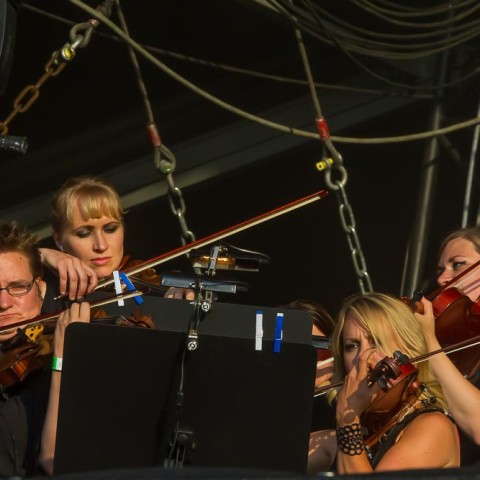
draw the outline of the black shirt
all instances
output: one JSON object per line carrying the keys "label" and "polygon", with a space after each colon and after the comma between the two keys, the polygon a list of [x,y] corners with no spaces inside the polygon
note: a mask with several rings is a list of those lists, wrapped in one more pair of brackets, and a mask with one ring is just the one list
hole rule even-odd
{"label": "black shirt", "polygon": [[31,373],[21,382],[14,386],[7,396],[0,401],[0,476],[21,476],[32,475],[40,473],[37,461],[40,445],[42,431],[48,402],[51,374],[50,370],[46,368]]}

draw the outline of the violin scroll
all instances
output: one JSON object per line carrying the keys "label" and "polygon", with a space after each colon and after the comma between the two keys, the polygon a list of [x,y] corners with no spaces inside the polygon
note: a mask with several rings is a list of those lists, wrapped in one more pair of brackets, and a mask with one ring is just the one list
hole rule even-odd
{"label": "violin scroll", "polygon": [[377,363],[377,364],[370,373],[368,379],[368,386],[370,387],[376,382],[382,390],[385,391],[402,375],[410,374],[415,371],[415,368],[410,364],[408,356],[399,351],[395,351],[392,358],[386,357]]}

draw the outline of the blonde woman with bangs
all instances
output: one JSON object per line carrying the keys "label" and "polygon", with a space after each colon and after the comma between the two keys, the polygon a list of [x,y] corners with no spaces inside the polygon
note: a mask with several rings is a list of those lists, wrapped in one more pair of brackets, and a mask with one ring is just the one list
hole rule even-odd
{"label": "blonde woman with bangs", "polygon": [[59,189],[53,198],[51,212],[51,222],[55,244],[59,250],[79,258],[95,271],[99,279],[107,277],[121,264],[123,257],[124,229],[123,218],[123,210],[119,196],[115,189],[105,181],[88,177],[71,178]]}
{"label": "blonde woman with bangs", "polygon": [[78,300],[84,295],[92,292],[98,284],[98,280],[110,276],[120,265],[123,258],[124,227],[123,222],[123,210],[119,196],[114,187],[102,180],[90,177],[76,177],[66,181],[52,199],[51,218],[53,238],[58,250],[44,248],[40,249],[43,264],[58,272],[59,282],[47,277],[49,287],[47,291],[46,310],[64,309],[65,305],[54,305],[53,298],[60,294],[68,294],[70,300]]}
{"label": "blonde woman with bangs", "polygon": [[[76,177],[66,181],[53,197],[51,212],[51,222],[54,240],[58,250],[45,249],[41,251],[44,264],[58,270],[60,279],[60,294],[69,291],[70,300],[74,300],[94,290],[99,281],[112,275],[113,271],[124,266],[129,257],[124,257],[124,237],[125,231],[123,217],[124,212],[119,195],[113,186],[105,181],[91,177]],[[180,298],[193,299],[193,290],[171,287],[164,296],[168,298]]]}
{"label": "blonde woman with bangs", "polygon": [[404,303],[393,297],[378,292],[364,295],[356,295],[346,299],[339,314],[332,340],[332,347],[335,357],[335,373],[333,381],[343,381],[342,387],[337,391],[331,392],[331,400],[336,402],[336,430],[314,432],[311,436],[309,454],[309,473],[331,470],[336,458],[336,471],[341,474],[364,473],[375,471],[458,467],[460,460],[458,433],[452,420],[446,413],[446,406],[440,386],[434,379],[427,362],[418,363],[418,380],[427,387],[413,404],[414,408],[399,414],[398,423],[383,436],[381,444],[366,450],[364,443],[365,426],[361,424],[362,413],[380,396],[384,394],[378,385],[368,386],[368,376],[376,364],[385,357],[392,357],[395,351],[400,351],[412,359],[428,351],[427,340],[413,313]]}

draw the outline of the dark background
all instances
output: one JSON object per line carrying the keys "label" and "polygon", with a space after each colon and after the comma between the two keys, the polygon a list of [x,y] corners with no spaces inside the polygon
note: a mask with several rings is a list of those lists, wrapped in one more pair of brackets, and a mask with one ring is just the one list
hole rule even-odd
{"label": "dark background", "polygon": [[[400,295],[407,245],[419,210],[425,150],[428,140],[376,144],[346,143],[343,139],[389,137],[430,131],[433,108],[441,106],[441,127],[477,117],[480,14],[474,3],[436,2],[397,1],[396,14],[375,15],[365,10],[363,2],[293,2],[317,27],[303,34],[314,80],[322,84],[317,90],[323,112],[348,172],[346,189],[374,289]],[[49,246],[48,209],[50,196],[71,175],[99,175],[115,184],[126,204],[127,249],[134,258],[148,259],[180,246],[180,228],[168,205],[165,182],[153,164],[153,153],[145,128],[146,114],[125,44],[110,38],[111,31],[100,25],[87,47],[78,50],[76,58],[56,77],[46,81],[32,107],[12,120],[7,134],[27,136],[30,147],[25,155],[1,150],[0,221],[18,220],[38,232]],[[322,141],[274,131],[245,120],[199,96],[165,74],[142,56],[138,58],[162,140],[174,152],[177,162],[174,178],[184,195],[187,225],[198,239],[325,188],[325,176],[314,167],[323,155]],[[171,52],[262,73],[305,80],[305,73],[290,21],[270,9],[267,2],[232,0],[125,0],[121,3],[132,39],[165,50],[157,57],[174,71],[228,103],[262,117],[274,109],[283,124],[314,132],[315,111],[307,86],[260,78],[172,57]],[[316,298],[334,312],[344,297],[359,290],[345,233],[342,229],[335,192],[330,192],[326,199],[228,238],[233,245],[269,254],[272,263],[256,273],[228,274],[228,278],[239,278],[250,283],[250,292],[221,298],[228,301],[272,306],[299,297]],[[8,2],[17,12],[10,74],[2,72],[5,89],[0,99],[0,121],[5,119],[21,89],[38,81],[51,54],[69,41],[70,27],[92,17],[67,0]],[[444,135],[439,154],[430,162],[438,167],[432,206],[427,212],[428,224],[421,277],[424,289],[433,288],[431,276],[435,269],[436,250],[443,235],[460,226],[466,178],[474,131],[472,127]],[[361,54],[352,50],[327,24],[335,18],[346,32],[366,38],[379,33],[393,35],[379,47]],[[475,182],[469,224],[476,224],[478,194]],[[453,34],[462,28],[471,34],[466,41],[448,44]],[[411,51],[407,59],[385,59],[385,51]],[[427,43],[433,40],[446,43],[447,47],[427,55]],[[178,260],[158,269],[190,269],[185,260]],[[391,11],[393,5],[379,0],[370,3]],[[289,115],[288,105],[300,105],[294,117]],[[432,31],[430,39],[417,36]],[[443,77],[438,65],[446,64]],[[110,18],[118,24],[116,10]],[[312,3],[324,10],[311,10]],[[347,84],[356,90],[338,88]]]}

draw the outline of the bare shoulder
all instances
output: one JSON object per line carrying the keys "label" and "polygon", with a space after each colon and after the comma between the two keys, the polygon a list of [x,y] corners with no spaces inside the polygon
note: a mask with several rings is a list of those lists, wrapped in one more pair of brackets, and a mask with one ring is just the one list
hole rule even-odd
{"label": "bare shoulder", "polygon": [[[412,420],[404,429],[402,439],[415,444],[417,449],[417,455],[421,456],[430,457],[427,466],[434,466],[437,461],[439,466],[458,466],[460,458],[460,451],[458,430],[452,419],[445,414],[439,411],[434,411],[421,414]],[[434,460],[433,464],[428,465],[430,460]]]}
{"label": "bare shoulder", "polygon": [[410,426],[417,428],[423,428],[447,430],[455,431],[456,429],[455,425],[451,418],[443,412],[439,411],[429,411],[421,414],[414,418],[407,427]]}
{"label": "bare shoulder", "polygon": [[396,442],[385,454],[375,470],[388,470],[405,469],[459,467],[460,462],[460,450],[458,433],[456,427],[449,417],[440,411],[433,411],[420,414],[409,422],[397,437]]}

